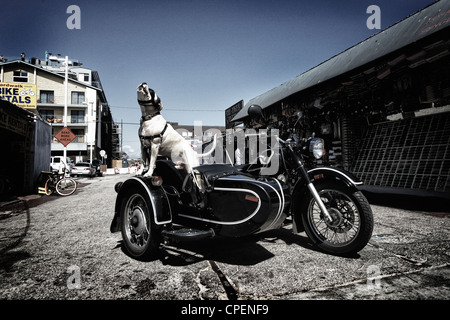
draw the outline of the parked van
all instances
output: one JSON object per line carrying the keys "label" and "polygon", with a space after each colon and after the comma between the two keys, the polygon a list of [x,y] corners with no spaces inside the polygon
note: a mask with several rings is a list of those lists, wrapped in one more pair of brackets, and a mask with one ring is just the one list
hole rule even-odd
{"label": "parked van", "polygon": [[51,158],[50,167],[52,171],[57,171],[62,172],[62,171],[65,165],[68,171],[69,169],[69,173],[70,173],[74,165],[70,158],[66,158],[66,159],[65,163],[62,156],[52,156]]}

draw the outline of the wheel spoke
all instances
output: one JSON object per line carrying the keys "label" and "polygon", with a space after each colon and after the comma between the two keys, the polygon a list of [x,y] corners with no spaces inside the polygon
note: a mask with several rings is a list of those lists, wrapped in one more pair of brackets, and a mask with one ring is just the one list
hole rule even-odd
{"label": "wheel spoke", "polygon": [[144,200],[141,195],[135,195],[128,200],[126,208],[127,216],[127,220],[126,233],[130,243],[138,247],[144,247],[149,239],[150,235],[148,223],[146,213],[148,209]]}
{"label": "wheel spoke", "polygon": [[320,209],[315,200],[312,200],[309,211],[310,220],[315,231],[324,241],[336,245],[343,245],[353,240],[358,233],[360,226],[360,220],[359,213],[356,206],[348,196],[337,190],[322,190],[319,194],[327,209],[333,219],[331,222],[325,219]]}

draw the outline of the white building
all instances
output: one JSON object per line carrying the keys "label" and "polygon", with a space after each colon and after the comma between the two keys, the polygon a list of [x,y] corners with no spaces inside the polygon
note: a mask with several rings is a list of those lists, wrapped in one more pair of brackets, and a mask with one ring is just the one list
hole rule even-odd
{"label": "white building", "polygon": [[[73,162],[101,159],[99,150],[105,150],[109,157],[109,161],[114,158],[113,153],[117,148],[112,142],[117,140],[112,129],[116,127],[113,122],[107,100],[97,71],[82,67],[80,63],[69,60],[67,118],[64,120],[65,92],[65,65],[60,57],[47,54],[44,62],[37,58],[6,61],[0,62],[0,82],[13,84],[32,84],[36,86],[36,105],[27,109],[41,115],[43,119],[52,125],[52,134],[54,138],[66,124],[69,129],[75,134],[76,138],[67,145],[67,155]],[[52,156],[63,155],[64,146],[60,142],[53,138],[51,150]],[[3,99],[12,99],[10,97],[3,95]]]}

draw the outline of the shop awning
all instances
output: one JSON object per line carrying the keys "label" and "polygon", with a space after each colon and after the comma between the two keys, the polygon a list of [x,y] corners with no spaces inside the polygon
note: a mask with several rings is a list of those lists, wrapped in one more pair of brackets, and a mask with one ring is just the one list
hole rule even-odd
{"label": "shop awning", "polygon": [[237,121],[247,117],[247,111],[248,107],[254,104],[260,105],[263,109],[272,105],[294,94],[319,84],[360,67],[402,48],[442,30],[450,28],[450,1],[438,1],[384,30],[335,56],[293,79],[288,81],[277,87],[250,100],[244,107],[231,121]]}

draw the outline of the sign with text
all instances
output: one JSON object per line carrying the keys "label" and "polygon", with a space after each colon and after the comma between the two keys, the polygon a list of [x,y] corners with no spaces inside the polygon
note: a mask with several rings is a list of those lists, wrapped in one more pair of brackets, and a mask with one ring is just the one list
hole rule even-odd
{"label": "sign with text", "polygon": [[226,109],[225,112],[225,121],[226,127],[227,129],[232,127],[232,123],[231,121],[236,115],[243,107],[243,99],[232,106]]}
{"label": "sign with text", "polygon": [[0,128],[2,128],[28,138],[31,137],[33,131],[33,127],[26,119],[15,114],[11,112],[5,108],[0,108]]}
{"label": "sign with text", "polygon": [[25,109],[37,109],[37,98],[36,100],[37,92],[36,85],[27,83],[12,83],[0,82],[0,98],[8,101],[16,105]]}
{"label": "sign with text", "polygon": [[55,138],[62,144],[66,147],[66,146],[76,138],[76,136],[69,128],[65,127],[55,135]]}

